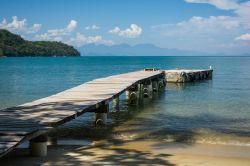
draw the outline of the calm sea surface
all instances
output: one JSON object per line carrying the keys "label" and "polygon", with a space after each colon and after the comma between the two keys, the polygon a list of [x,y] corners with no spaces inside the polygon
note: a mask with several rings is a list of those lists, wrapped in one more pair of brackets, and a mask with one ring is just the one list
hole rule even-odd
{"label": "calm sea surface", "polygon": [[187,84],[183,85],[173,84],[168,84],[164,92],[154,97],[154,101],[147,101],[144,106],[134,107],[126,107],[122,101],[120,113],[110,113],[108,119],[108,123],[107,127],[101,128],[95,128],[92,119],[94,114],[88,113],[54,130],[51,135],[61,138],[76,139],[89,139],[106,138],[131,140],[132,139],[153,139],[167,141],[190,142],[195,142],[221,144],[227,144],[250,145],[250,57],[83,57],[71,58],[67,57],[47,58],[28,58],[0,58],[0,107],[1,109],[13,106],[44,97],[48,96],[91,80],[97,78],[152,67],[163,69],[184,68],[198,69],[203,68],[207,68],[211,65],[214,70],[214,75],[213,80]]}

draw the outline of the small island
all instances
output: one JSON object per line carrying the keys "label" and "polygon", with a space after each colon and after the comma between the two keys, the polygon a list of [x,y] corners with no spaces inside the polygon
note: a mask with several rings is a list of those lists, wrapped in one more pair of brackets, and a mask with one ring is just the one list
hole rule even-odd
{"label": "small island", "polygon": [[72,46],[65,44],[61,42],[51,41],[29,41],[25,40],[20,36],[12,33],[7,30],[1,29],[0,30],[0,58],[1,56],[12,57],[21,57],[30,56],[34,57],[39,56],[47,56],[45,57],[54,56],[80,56],[80,54],[78,50],[77,50]]}

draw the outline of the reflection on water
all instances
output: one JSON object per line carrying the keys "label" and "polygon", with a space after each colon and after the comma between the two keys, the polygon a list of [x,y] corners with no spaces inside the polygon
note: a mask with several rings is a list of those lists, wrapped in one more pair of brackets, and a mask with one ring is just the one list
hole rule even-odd
{"label": "reflection on water", "polygon": [[180,90],[178,91],[184,90],[187,85],[188,84],[189,84],[189,85],[193,83],[168,83],[167,84],[166,86],[168,90],[172,90],[176,91]]}

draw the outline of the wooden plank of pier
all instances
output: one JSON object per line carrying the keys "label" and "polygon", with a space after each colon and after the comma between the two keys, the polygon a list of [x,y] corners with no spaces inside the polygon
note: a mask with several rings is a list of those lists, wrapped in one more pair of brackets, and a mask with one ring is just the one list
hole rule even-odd
{"label": "wooden plank of pier", "polygon": [[26,140],[29,140],[37,136],[42,133],[47,132],[50,128],[64,123],[79,116],[83,113],[92,109],[96,109],[102,102],[108,102],[116,96],[123,92],[131,86],[147,79],[150,79],[164,74],[163,71],[137,71],[124,74],[116,75],[94,80],[45,98],[44,98],[18,106],[6,109],[0,111],[0,157],[2,157],[21,143]]}

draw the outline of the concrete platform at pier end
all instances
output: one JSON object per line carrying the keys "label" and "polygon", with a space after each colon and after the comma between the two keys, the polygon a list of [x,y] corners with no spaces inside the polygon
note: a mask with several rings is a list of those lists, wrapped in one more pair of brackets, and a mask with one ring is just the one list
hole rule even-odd
{"label": "concrete platform at pier end", "polygon": [[168,70],[164,70],[165,74],[165,76],[166,82],[171,83],[177,83],[194,82],[204,80],[210,80],[212,79],[213,69],[210,68],[210,69],[193,70],[189,69],[180,69]]}

